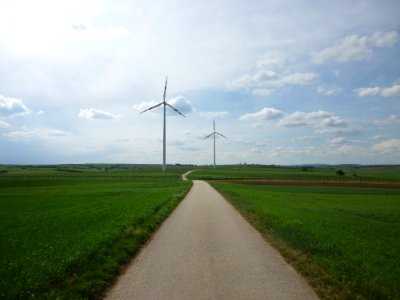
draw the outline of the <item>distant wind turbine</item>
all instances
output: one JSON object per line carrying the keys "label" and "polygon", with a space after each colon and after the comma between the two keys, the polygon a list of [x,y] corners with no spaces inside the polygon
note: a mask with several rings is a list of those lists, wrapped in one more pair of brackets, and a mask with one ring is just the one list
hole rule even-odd
{"label": "distant wind turbine", "polygon": [[216,135],[218,135],[224,138],[226,138],[225,136],[218,132],[216,132],[215,127],[215,118],[213,121],[213,132],[205,137],[204,139],[206,139],[212,136],[213,136],[214,144],[213,153],[214,151],[214,166],[213,164],[214,170],[216,167]]}
{"label": "distant wind turbine", "polygon": [[153,109],[159,106],[163,105],[164,112],[163,117],[163,162],[162,171],[166,171],[166,106],[170,107],[172,109],[176,112],[184,117],[185,117],[185,115],[168,103],[166,101],[166,97],[167,85],[168,75],[166,78],[164,92],[163,97],[163,101],[139,113],[141,114],[145,112]]}

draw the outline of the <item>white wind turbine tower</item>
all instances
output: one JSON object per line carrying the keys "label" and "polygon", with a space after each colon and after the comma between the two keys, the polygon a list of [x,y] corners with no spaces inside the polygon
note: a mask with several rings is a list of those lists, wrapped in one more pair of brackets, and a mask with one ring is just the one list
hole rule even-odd
{"label": "white wind turbine tower", "polygon": [[205,137],[204,139],[206,139],[212,136],[213,136],[214,148],[213,146],[214,162],[213,166],[215,170],[216,167],[216,135],[218,135],[224,138],[226,138],[225,136],[218,132],[216,132],[215,127],[215,118],[213,121],[213,132]]}
{"label": "white wind turbine tower", "polygon": [[166,106],[168,106],[176,112],[185,117],[182,113],[171,105],[166,102],[166,101],[167,81],[168,77],[167,75],[166,79],[163,97],[163,101],[139,113],[141,114],[145,112],[153,109],[159,106],[163,105],[163,111],[164,109],[163,116],[163,162],[162,171],[166,171]]}

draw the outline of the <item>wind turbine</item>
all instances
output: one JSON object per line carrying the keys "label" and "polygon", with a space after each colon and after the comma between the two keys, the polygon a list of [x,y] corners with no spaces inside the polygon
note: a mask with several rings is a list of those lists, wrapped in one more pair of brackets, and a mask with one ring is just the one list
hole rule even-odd
{"label": "wind turbine", "polygon": [[166,97],[167,85],[168,75],[166,78],[164,92],[163,97],[163,101],[139,113],[141,114],[145,112],[153,109],[159,106],[163,105],[163,111],[164,109],[163,116],[163,162],[162,171],[166,171],[166,106],[170,107],[172,109],[176,112],[185,117],[185,115],[168,103],[166,101]]}
{"label": "wind turbine", "polygon": [[214,166],[213,164],[214,170],[216,167],[216,135],[218,135],[224,138],[226,138],[225,136],[218,132],[216,132],[215,127],[215,118],[213,121],[213,132],[205,137],[204,139],[206,139],[212,136],[213,136],[214,144],[213,153],[214,151]]}

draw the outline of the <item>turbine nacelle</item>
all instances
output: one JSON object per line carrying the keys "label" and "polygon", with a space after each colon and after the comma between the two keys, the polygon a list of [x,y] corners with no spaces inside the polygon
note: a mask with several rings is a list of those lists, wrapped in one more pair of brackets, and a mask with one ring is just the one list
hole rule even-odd
{"label": "turbine nacelle", "polygon": [[176,112],[184,117],[187,117],[177,109],[170,104],[169,103],[162,101],[164,102],[161,102],[149,108],[148,108],[138,114],[141,114],[147,111],[149,111],[162,105],[165,105],[169,107]]}

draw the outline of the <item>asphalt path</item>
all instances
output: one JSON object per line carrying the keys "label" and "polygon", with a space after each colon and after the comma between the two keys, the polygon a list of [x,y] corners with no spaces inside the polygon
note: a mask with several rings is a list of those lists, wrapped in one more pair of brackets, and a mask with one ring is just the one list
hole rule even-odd
{"label": "asphalt path", "polygon": [[186,181],[187,179],[188,181],[187,176],[193,172],[195,170],[191,170],[183,174],[182,175],[182,180]]}
{"label": "asphalt path", "polygon": [[217,192],[207,182],[195,181],[191,191],[160,228],[106,295],[106,299],[286,299],[317,299],[316,295],[303,278],[299,276],[291,266],[287,264],[276,250],[270,246],[254,228]]}

